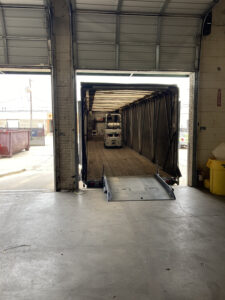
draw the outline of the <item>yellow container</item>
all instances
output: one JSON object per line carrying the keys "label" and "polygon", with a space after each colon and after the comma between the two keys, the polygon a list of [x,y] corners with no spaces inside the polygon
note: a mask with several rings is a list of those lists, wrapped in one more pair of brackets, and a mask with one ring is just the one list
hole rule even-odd
{"label": "yellow container", "polygon": [[210,180],[208,179],[204,179],[204,186],[206,189],[210,189]]}
{"label": "yellow container", "polygon": [[221,195],[225,196],[225,161],[213,160],[209,159],[207,163],[207,165],[210,169],[210,192],[217,195]]}

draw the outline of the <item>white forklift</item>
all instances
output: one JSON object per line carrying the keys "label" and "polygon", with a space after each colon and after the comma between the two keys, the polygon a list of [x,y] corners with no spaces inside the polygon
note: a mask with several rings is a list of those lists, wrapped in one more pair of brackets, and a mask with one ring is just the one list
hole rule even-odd
{"label": "white forklift", "polygon": [[104,141],[104,146],[105,148],[110,147],[122,147],[122,125],[121,114],[117,113],[108,113],[105,118],[105,122]]}

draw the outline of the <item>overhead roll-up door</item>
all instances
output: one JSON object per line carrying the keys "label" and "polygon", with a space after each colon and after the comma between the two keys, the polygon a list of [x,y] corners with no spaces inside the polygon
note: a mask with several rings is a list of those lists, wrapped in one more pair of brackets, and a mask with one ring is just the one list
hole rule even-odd
{"label": "overhead roll-up door", "polygon": [[0,1],[0,65],[4,66],[21,67],[30,67],[34,66],[39,67],[48,67],[50,63],[49,43],[47,14],[47,10],[45,6],[45,1],[41,0],[29,1],[2,0],[4,1]]}
{"label": "overhead roll-up door", "polygon": [[[194,1],[184,0],[95,0],[71,0],[71,11],[73,27],[73,38],[75,65],[76,69],[144,71],[177,71],[194,72],[198,67],[198,58],[202,23],[204,18],[216,2],[212,0],[198,0]],[[44,0],[1,0],[0,5],[0,66],[7,67],[51,67],[51,37],[50,22],[51,18],[50,1]]]}
{"label": "overhead roll-up door", "polygon": [[74,37],[75,41],[76,68],[81,69],[125,70],[136,71],[148,70],[155,71],[176,71],[193,72],[198,68],[199,50],[201,34],[201,28],[204,17],[215,2],[211,0],[199,0],[195,1],[181,0],[160,0],[156,1],[118,0],[98,0],[93,2],[92,0],[73,0]]}

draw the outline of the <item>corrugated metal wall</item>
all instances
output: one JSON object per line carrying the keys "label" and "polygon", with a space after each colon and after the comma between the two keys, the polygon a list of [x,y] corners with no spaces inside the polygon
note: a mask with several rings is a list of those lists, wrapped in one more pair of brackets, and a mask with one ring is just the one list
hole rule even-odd
{"label": "corrugated metal wall", "polygon": [[[145,71],[157,70],[162,71],[195,71],[198,66],[198,52],[200,40],[202,17],[214,2],[213,0],[180,1],[176,0],[138,0],[71,0],[72,6],[75,59],[76,63],[75,67],[79,69]],[[0,66],[37,66],[41,67],[50,66],[50,49],[49,13],[48,0],[0,0]]]}
{"label": "corrugated metal wall", "polygon": [[79,41],[78,46],[78,64],[79,68],[86,69],[115,69],[115,48],[114,44],[115,38],[115,28],[116,18],[114,15],[82,14],[77,14],[77,40]]}
{"label": "corrugated metal wall", "polygon": [[[197,68],[195,64],[197,47],[200,41],[201,19],[195,18],[161,17],[161,31],[158,37],[158,17],[154,16],[143,16],[121,15],[120,17],[119,34],[116,38],[117,19],[116,15],[110,14],[94,14],[78,12],[74,17],[74,23],[76,23],[76,38],[77,36],[75,51],[77,51],[77,68],[81,69],[134,70],[158,70],[193,71]],[[159,58],[157,63],[157,50]],[[118,38],[118,44],[115,43]]]}
{"label": "corrugated metal wall", "polygon": [[119,64],[119,68],[123,70],[150,70],[155,68],[155,48],[157,29],[157,17],[129,16],[120,16],[120,47]]}
{"label": "corrugated metal wall", "polygon": [[160,57],[159,68],[163,70],[187,70],[194,71],[197,66],[194,61],[199,58],[196,55],[197,48],[200,42],[201,20],[194,18],[179,18],[163,17],[162,20],[162,26],[160,40]]}
{"label": "corrugated metal wall", "polygon": [[197,70],[198,66],[200,38],[201,36],[201,28],[204,15],[212,5],[213,0],[201,0],[195,1],[181,0],[183,1],[171,0],[146,1],[138,0],[98,0],[93,2],[92,0],[73,0],[75,52],[77,58],[76,67],[80,69],[128,70],[133,71],[137,70],[178,71],[192,72]]}
{"label": "corrugated metal wall", "polygon": [[46,9],[43,6],[45,2],[40,0],[32,1],[27,0],[23,6],[17,3],[21,1],[1,1],[0,12],[0,65],[10,66],[41,66],[39,67],[49,66],[48,30],[47,17]]}
{"label": "corrugated metal wall", "polygon": [[125,145],[129,146],[155,163],[156,163],[165,171],[174,176],[179,176],[179,171],[177,166],[178,156],[178,89],[174,87],[165,92],[156,95],[150,98],[148,98],[130,105],[122,110],[123,122],[123,137]]}

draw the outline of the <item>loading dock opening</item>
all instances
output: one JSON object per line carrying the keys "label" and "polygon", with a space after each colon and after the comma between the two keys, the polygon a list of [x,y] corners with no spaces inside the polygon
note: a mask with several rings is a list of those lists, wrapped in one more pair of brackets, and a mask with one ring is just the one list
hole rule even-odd
{"label": "loading dock opening", "polygon": [[0,77],[1,88],[0,95],[0,187],[0,191],[28,191],[32,190],[43,191],[50,191],[54,190],[53,130],[53,125],[51,91],[51,75],[44,73],[40,73],[27,72],[23,74],[21,69],[16,73],[10,72],[8,73],[1,72]]}
{"label": "loading dock opening", "polygon": [[[89,186],[102,186],[102,179],[104,174],[108,176],[153,176],[158,170],[163,177],[170,178],[177,182],[181,174],[178,167],[178,135],[179,113],[178,90],[177,86],[163,85],[143,85],[109,84],[83,83],[82,86],[82,153],[82,180]],[[121,149],[113,148],[105,149],[103,140],[104,132],[104,122],[106,113],[121,113],[122,117],[122,134],[123,146]]]}

